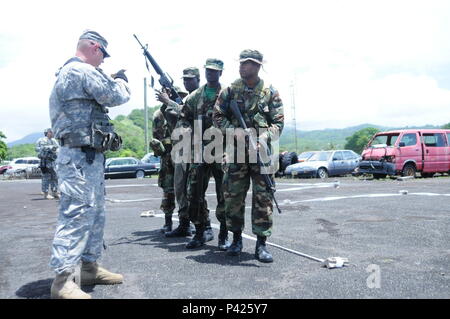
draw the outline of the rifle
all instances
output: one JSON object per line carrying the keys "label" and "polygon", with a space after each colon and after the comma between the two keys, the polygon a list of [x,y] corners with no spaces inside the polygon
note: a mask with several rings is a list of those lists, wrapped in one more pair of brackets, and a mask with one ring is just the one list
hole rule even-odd
{"label": "rifle", "polygon": [[[282,214],[278,204],[274,194],[276,190],[274,183],[271,178],[267,173],[261,173],[262,176],[266,185],[266,189],[271,195],[276,205],[279,214]],[[239,122],[240,126],[245,130],[249,129],[248,128],[239,109],[235,100],[230,100],[230,107],[233,114]],[[249,134],[249,140],[252,148],[257,151],[257,163],[260,168],[266,168],[261,159],[256,143]]]}
{"label": "rifle", "polygon": [[183,105],[182,100],[181,98],[174,88],[173,84],[173,80],[168,74],[164,72],[152,56],[147,49],[148,45],[144,47],[139,40],[135,34],[133,34],[133,35],[136,39],[143,50],[143,55],[145,56],[147,69],[149,69],[148,67],[147,60],[150,62],[156,72],[160,77],[159,82],[163,88],[170,90],[172,98],[173,97],[175,97],[175,102],[180,105]]}

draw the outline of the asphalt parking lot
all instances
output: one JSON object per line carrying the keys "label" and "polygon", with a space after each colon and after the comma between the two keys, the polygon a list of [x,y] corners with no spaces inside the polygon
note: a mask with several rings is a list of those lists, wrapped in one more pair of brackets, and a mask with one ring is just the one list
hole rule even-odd
{"label": "asphalt parking lot", "polygon": [[[96,298],[168,299],[211,298],[219,299],[302,298],[450,298],[450,248],[449,243],[450,215],[450,177],[421,178],[401,181],[389,179],[381,180],[366,180],[347,177],[323,180],[311,179],[278,179],[276,195],[283,214],[274,213],[274,232],[268,241],[281,247],[268,247],[275,259],[272,264],[263,264],[254,259],[254,239],[244,238],[244,252],[238,257],[230,257],[216,249],[218,229],[214,240],[198,250],[186,250],[184,246],[188,238],[166,239],[159,230],[164,220],[160,217],[139,217],[142,211],[152,209],[158,212],[162,191],[156,186],[156,178],[107,180],[107,222],[105,230],[106,249],[101,260],[101,264],[124,275],[125,283],[115,286],[88,286],[82,288]],[[18,180],[14,181],[0,181],[0,234],[0,298],[49,298],[53,273],[49,267],[50,249],[57,217],[57,200],[43,200],[40,194],[40,180]],[[336,256],[348,258],[350,264],[344,268],[330,269],[322,267],[321,263],[295,254],[296,252],[322,259]],[[250,216],[251,193],[247,197],[246,235],[251,236]],[[213,184],[210,185],[207,196],[209,207],[213,210],[216,204]],[[212,222],[217,226],[217,220],[211,211]],[[335,180],[339,181],[339,188],[332,187]]]}

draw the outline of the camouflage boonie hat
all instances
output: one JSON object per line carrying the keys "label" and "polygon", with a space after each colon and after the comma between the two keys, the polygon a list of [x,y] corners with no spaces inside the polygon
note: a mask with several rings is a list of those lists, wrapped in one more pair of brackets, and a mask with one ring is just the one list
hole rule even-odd
{"label": "camouflage boonie hat", "polygon": [[44,132],[45,136],[48,132],[53,132],[51,128],[48,128],[44,130]]}
{"label": "camouflage boonie hat", "polygon": [[246,49],[241,52],[239,58],[239,62],[241,63],[249,60],[262,65],[263,63],[263,56],[260,52],[256,50]]}
{"label": "camouflage boonie hat", "polygon": [[222,61],[218,59],[210,58],[206,60],[206,63],[204,67],[207,69],[219,70],[219,71],[223,70],[223,65],[224,65],[223,61]]}
{"label": "camouflage boonie hat", "polygon": [[104,54],[104,58],[110,57],[106,50],[108,43],[105,38],[101,36],[98,32],[91,30],[85,30],[78,40],[80,40],[84,39],[91,40],[98,43],[101,47]]}
{"label": "camouflage boonie hat", "polygon": [[189,67],[183,70],[183,74],[182,78],[191,78],[200,77],[199,69],[195,67]]}

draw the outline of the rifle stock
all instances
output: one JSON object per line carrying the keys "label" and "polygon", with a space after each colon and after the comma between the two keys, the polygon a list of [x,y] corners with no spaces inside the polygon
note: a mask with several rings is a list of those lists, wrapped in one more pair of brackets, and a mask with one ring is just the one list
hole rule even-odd
{"label": "rifle stock", "polygon": [[[269,174],[265,173],[261,173],[262,176],[266,185],[266,189],[271,195],[279,213],[281,215],[281,211],[278,204],[274,194],[276,190],[273,182]],[[233,114],[239,122],[240,126],[245,130],[249,129],[248,128],[239,109],[235,100],[230,100],[230,107]],[[253,139],[253,137],[249,135],[249,140],[252,147],[257,153],[257,163],[260,168],[266,168],[262,161],[257,147],[257,143]]]}

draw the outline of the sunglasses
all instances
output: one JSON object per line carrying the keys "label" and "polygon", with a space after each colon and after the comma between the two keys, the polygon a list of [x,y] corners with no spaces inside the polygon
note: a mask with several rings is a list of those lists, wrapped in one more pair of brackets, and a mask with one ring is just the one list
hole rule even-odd
{"label": "sunglasses", "polygon": [[[108,57],[107,56],[107,53],[104,48],[100,45],[98,43],[98,48],[102,53],[104,58]],[[91,45],[97,45],[96,43],[92,42],[91,41]]]}
{"label": "sunglasses", "polygon": [[101,46],[99,46],[99,49],[102,53],[104,58],[107,57],[107,53],[103,47]]}

